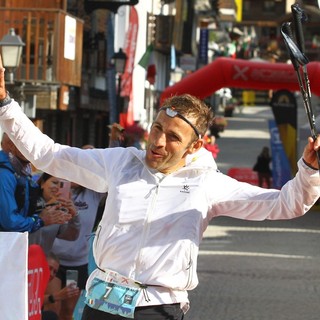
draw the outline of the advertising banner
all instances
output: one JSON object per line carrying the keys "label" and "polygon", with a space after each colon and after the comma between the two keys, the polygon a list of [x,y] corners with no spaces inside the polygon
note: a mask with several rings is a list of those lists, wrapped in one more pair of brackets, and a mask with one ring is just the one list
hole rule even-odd
{"label": "advertising banner", "polygon": [[[236,59],[224,57],[219,57],[212,62],[206,65],[185,77],[180,81],[171,86],[169,86],[161,93],[160,102],[171,96],[186,93],[202,98],[208,97],[219,89],[227,87],[255,90],[280,90],[299,91],[299,87],[295,71],[291,64],[283,63],[260,62],[241,59]],[[313,61],[308,64],[308,70],[310,83],[318,83],[318,76],[320,72],[320,62]],[[320,86],[315,85],[310,88],[315,95],[320,95]]]}
{"label": "advertising banner", "polygon": [[29,246],[28,255],[28,310],[29,316],[28,320],[41,320],[41,311],[43,304],[44,299],[44,295],[49,279],[50,273],[48,264],[43,249],[38,245],[34,245]]}
{"label": "advertising banner", "polygon": [[269,120],[269,126],[271,143],[272,163],[272,170],[273,188],[277,189],[281,189],[284,184],[292,178],[290,164],[286,154],[283,147],[278,128],[274,120]]}
{"label": "advertising banner", "polygon": [[121,96],[125,96],[129,97],[132,89],[132,77],[134,66],[135,55],[138,30],[138,15],[136,9],[133,7],[130,8],[129,26],[128,31],[126,37],[126,41],[124,51],[127,57],[125,68],[124,72],[121,78]]}
{"label": "advertising banner", "polygon": [[281,141],[282,141],[285,152],[289,160],[292,174],[296,173],[297,169],[297,104],[296,99],[293,93],[287,90],[279,90],[274,93],[271,102],[272,111],[279,131]]}
{"label": "advertising banner", "polygon": [[137,10],[133,7],[130,8],[129,24],[124,51],[126,53],[127,57],[125,68],[124,72],[121,78],[121,91],[120,95],[123,97],[128,97],[129,99],[128,106],[126,112],[121,112],[119,116],[120,118],[120,124],[125,127],[134,123],[133,114],[133,106],[132,83],[133,71],[134,67],[136,48],[138,30],[139,26]]}
{"label": "advertising banner", "polygon": [[199,53],[199,57],[198,57],[200,66],[201,65],[206,65],[208,62],[208,46],[209,36],[209,32],[208,28],[201,28],[200,31]]}

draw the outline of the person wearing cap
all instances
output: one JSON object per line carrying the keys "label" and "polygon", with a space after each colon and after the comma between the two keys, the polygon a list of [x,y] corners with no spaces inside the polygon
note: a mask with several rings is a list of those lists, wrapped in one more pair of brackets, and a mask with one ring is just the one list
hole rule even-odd
{"label": "person wearing cap", "polygon": [[9,99],[5,89],[3,72],[0,68],[0,109],[0,123],[3,130],[9,133],[11,138],[24,155],[38,168],[55,175],[63,177],[98,192],[108,192],[104,214],[97,229],[94,245],[94,256],[97,267],[91,274],[86,284],[87,294],[82,319],[107,320],[111,319],[162,320],[181,320],[189,307],[188,292],[198,285],[197,270],[197,259],[200,241],[210,221],[216,217],[225,216],[248,220],[289,219],[301,216],[309,210],[320,196],[320,177],[316,153],[320,145],[320,137],[314,141],[310,137],[298,164],[299,169],[295,177],[279,190],[262,188],[238,181],[218,171],[211,154],[203,148],[203,138],[213,118],[213,112],[200,100],[188,94],[168,98],[159,110],[150,130],[146,150],[139,150],[133,147],[83,150],[78,148],[57,144],[33,125],[15,101]]}

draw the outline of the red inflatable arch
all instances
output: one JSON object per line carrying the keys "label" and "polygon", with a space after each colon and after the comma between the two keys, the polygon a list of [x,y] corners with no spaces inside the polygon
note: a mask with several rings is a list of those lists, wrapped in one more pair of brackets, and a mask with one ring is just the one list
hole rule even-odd
{"label": "red inflatable arch", "polygon": [[[285,89],[291,91],[300,91],[296,72],[291,64],[281,63],[260,62],[247,60],[219,57],[211,63],[192,73],[184,78],[179,82],[165,89],[161,95],[160,99],[161,105],[167,97],[179,94],[188,93],[196,96],[201,99],[208,97],[216,91],[224,87],[263,90],[278,90]],[[314,94],[320,96],[320,86],[319,82],[320,72],[320,62],[310,62],[307,67],[311,90]]]}

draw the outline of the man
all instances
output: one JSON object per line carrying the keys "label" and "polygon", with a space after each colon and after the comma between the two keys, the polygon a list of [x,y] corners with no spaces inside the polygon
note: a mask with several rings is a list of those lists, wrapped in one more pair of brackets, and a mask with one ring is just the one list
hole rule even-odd
{"label": "man", "polygon": [[1,141],[0,162],[0,173],[1,177],[0,182],[0,231],[10,231],[25,232],[23,231],[33,232],[46,225],[57,224],[63,224],[70,217],[56,210],[56,206],[42,210],[39,214],[35,213],[36,203],[38,192],[38,186],[32,181],[30,163],[15,146],[6,133],[4,133]]}
{"label": "man", "polygon": [[75,297],[79,296],[79,289],[77,286],[69,285],[62,288],[56,291],[52,291],[50,287],[50,283],[55,279],[60,265],[60,261],[58,257],[54,253],[50,252],[47,257],[47,261],[49,266],[50,273],[49,284],[47,288],[46,293],[44,297],[44,310],[42,313],[42,320],[58,320],[59,318],[55,309],[55,303]]}
{"label": "man", "polygon": [[299,171],[294,179],[288,182],[281,190],[264,189],[237,181],[217,171],[211,155],[203,149],[203,137],[213,117],[212,113],[203,102],[189,95],[185,95],[169,98],[159,111],[150,131],[146,152],[132,147],[84,150],[57,144],[37,129],[25,116],[16,102],[10,100],[5,91],[2,71],[0,67],[0,101],[4,106],[0,108],[0,124],[23,153],[36,167],[99,192],[108,192],[104,215],[97,229],[94,245],[94,254],[97,267],[91,274],[87,282],[87,300],[82,319],[106,320],[132,318],[139,320],[181,320],[189,305],[187,291],[195,288],[198,283],[196,271],[198,248],[204,231],[212,218],[219,216],[228,216],[251,220],[278,219],[291,219],[302,215],[311,208],[320,195],[320,181],[315,150],[319,150],[320,138],[314,141],[310,138],[299,163]]}

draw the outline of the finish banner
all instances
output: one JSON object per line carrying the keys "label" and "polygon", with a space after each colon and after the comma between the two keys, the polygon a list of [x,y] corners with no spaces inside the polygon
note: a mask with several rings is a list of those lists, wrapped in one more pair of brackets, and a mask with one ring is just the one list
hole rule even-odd
{"label": "finish banner", "polygon": [[[160,97],[160,102],[173,95],[188,93],[202,99],[208,97],[221,88],[228,87],[255,90],[280,90],[299,91],[299,85],[297,81],[296,73],[291,64],[283,63],[260,62],[241,59],[236,59],[224,57],[217,57],[214,61],[190,74],[175,84],[166,88],[162,93]],[[308,71],[310,83],[318,84],[320,71],[320,62],[313,61],[308,64]],[[313,85],[310,90],[316,95],[320,95],[320,85]]]}

